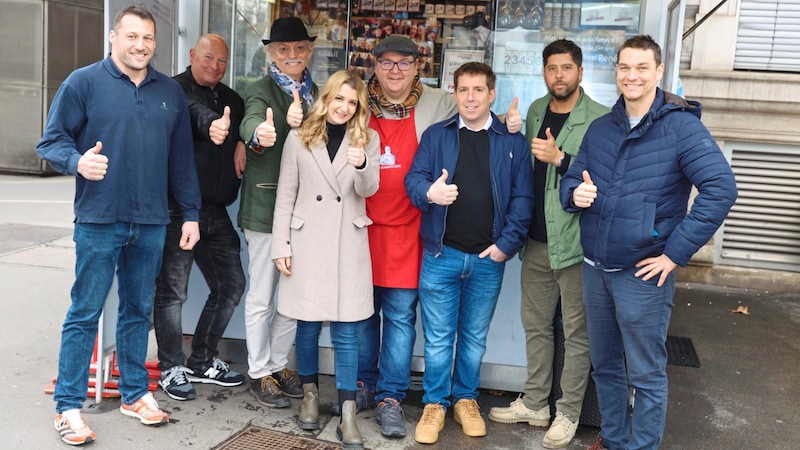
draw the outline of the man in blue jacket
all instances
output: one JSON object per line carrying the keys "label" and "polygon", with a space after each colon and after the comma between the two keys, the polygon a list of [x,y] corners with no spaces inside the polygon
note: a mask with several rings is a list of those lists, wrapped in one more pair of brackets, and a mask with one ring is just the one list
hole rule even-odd
{"label": "man in blue jacket", "polygon": [[[446,409],[454,402],[454,418],[467,436],[485,436],[486,428],[477,404],[480,365],[486,346],[486,339],[502,282],[505,261],[523,246],[532,215],[534,200],[531,156],[524,136],[518,133],[511,134],[490,110],[495,94],[495,74],[487,64],[472,62],[463,65],[454,72],[457,115],[429,127],[423,134],[411,167],[404,180],[409,199],[422,213],[420,232],[424,248],[418,291],[425,339],[423,384],[425,409],[415,431],[415,441],[422,443],[435,443],[443,426]],[[450,375],[456,338],[455,368]]]}
{"label": "man in blue jacket", "polygon": [[[656,85],[662,76],[661,49],[649,36],[636,36],[624,42],[618,53],[616,84],[622,94],[610,113],[593,122],[586,134],[576,160],[561,181],[561,201],[566,212],[580,212],[581,243],[584,251],[583,291],[591,359],[602,420],[600,436],[591,449],[658,449],[662,439],[667,408],[666,337],[674,295],[674,269],[685,264],[710,239],[726,217],[737,196],[735,178],[729,165],[713,138],[700,121],[700,105],[659,89]],[[698,190],[691,211],[687,214],[689,196],[693,186]],[[628,388],[634,389],[634,411],[629,415]]]}
{"label": "man in blue jacket", "polygon": [[152,13],[143,6],[128,6],[116,16],[109,34],[111,53],[104,60],[76,70],[64,81],[52,102],[44,134],[37,148],[38,154],[58,172],[76,176],[74,240],[76,249],[76,278],[71,291],[72,302],[63,325],[58,365],[58,378],[54,394],[57,415],[53,424],[66,444],[79,445],[93,441],[97,435],[81,419],[81,408],[87,394],[90,362],[100,315],[116,271],[119,299],[116,344],[120,373],[121,413],[139,419],[144,425],[160,425],[169,422],[169,415],[161,410],[148,388],[148,373],[145,366],[155,281],[160,269],[167,225],[170,221],[168,205],[168,190],[172,193],[182,214],[180,248],[190,251],[199,240],[200,193],[191,142],[192,138],[186,97],[177,82],[153,69],[150,63],[155,51],[155,21]]}

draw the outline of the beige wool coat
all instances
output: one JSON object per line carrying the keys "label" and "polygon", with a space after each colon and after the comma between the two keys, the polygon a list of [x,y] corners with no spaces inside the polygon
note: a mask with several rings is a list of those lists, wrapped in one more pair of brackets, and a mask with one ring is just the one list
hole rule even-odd
{"label": "beige wool coat", "polygon": [[310,152],[302,143],[295,130],[290,133],[284,145],[274,214],[271,259],[291,257],[290,276],[281,275],[279,292],[278,311],[285,316],[305,321],[329,321],[354,322],[368,318],[374,313],[371,263],[367,230],[372,221],[366,214],[365,200],[379,189],[379,137],[371,130],[370,142],[365,146],[366,166],[360,171],[347,162],[347,149],[351,145],[349,133],[345,135],[332,163],[324,144],[316,145]]}

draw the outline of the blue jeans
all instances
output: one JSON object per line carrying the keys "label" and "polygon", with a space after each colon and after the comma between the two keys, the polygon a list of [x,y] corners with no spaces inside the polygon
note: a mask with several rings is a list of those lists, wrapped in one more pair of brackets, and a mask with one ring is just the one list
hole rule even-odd
{"label": "blue jeans", "polygon": [[144,225],[128,223],[100,224],[75,223],[74,240],[76,244],[76,279],[71,291],[72,302],[63,325],[58,367],[58,378],[54,394],[57,413],[81,407],[87,396],[89,368],[101,313],[116,271],[118,282],[119,309],[117,313],[116,352],[121,375],[119,385],[123,404],[132,404],[148,392],[148,373],[145,367],[155,280],[160,269],[166,228],[160,225]]}
{"label": "blue jeans", "polygon": [[[374,286],[375,315],[359,323],[358,337],[359,347],[358,380],[364,382],[367,389],[376,390],[376,400],[381,401],[388,397],[402,402],[410,385],[411,362],[416,335],[415,325],[416,321],[417,289],[389,288]],[[383,311],[382,334],[381,330],[381,310]]]}
{"label": "blue jeans", "polygon": [[[600,434],[605,447],[611,449],[657,449],[662,441],[667,407],[667,353],[665,344],[674,298],[674,273],[670,274],[664,286],[657,287],[658,277],[645,281],[635,277],[636,267],[614,272],[605,272],[584,263],[582,273],[585,311],[590,345],[590,354],[602,421]],[[633,415],[629,415],[628,398],[629,387],[636,389]]]}
{"label": "blue jeans", "polygon": [[[486,339],[501,287],[505,263],[497,263],[487,257],[482,259],[476,254],[470,254],[445,246],[437,258],[425,250],[423,257],[418,291],[425,339],[424,353],[425,369],[423,380],[424,393],[423,404],[439,404],[446,408],[450,406],[450,397],[455,401],[462,399],[477,399],[481,361],[486,349]],[[455,346],[455,365],[451,374]]]}
{"label": "blue jeans", "polygon": [[[357,374],[358,354],[357,333],[359,322],[330,322],[330,335],[334,350],[334,369],[337,390],[352,391],[357,391]],[[323,322],[309,322],[298,320],[295,339],[295,350],[299,376],[307,376],[317,374],[319,370],[319,336]]]}
{"label": "blue jeans", "polygon": [[[158,357],[161,369],[166,370],[179,365],[185,365],[194,370],[207,368],[218,354],[217,346],[244,291],[245,279],[240,257],[240,240],[224,207],[201,209],[199,225],[201,238],[192,251],[182,250],[179,246],[183,221],[181,212],[170,212],[171,222],[167,227],[162,268],[157,280],[153,314],[154,329],[158,345]],[[182,346],[182,307],[188,297],[187,292],[192,263],[196,262],[210,290],[197,324],[192,342],[192,352],[187,362]]]}

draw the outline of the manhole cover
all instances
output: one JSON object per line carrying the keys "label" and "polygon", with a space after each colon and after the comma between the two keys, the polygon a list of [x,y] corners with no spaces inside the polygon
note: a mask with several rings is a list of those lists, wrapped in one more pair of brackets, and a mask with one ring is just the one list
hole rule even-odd
{"label": "manhole cover", "polygon": [[249,426],[215,448],[215,450],[302,450],[339,450],[340,446],[329,442],[297,436],[253,426]]}

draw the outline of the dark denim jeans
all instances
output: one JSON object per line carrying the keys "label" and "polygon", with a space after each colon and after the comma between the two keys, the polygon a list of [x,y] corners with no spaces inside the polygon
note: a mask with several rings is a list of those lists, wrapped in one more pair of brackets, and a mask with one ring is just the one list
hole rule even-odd
{"label": "dark denim jeans", "polygon": [[[357,339],[358,325],[362,322],[330,322],[330,336],[334,351],[334,363],[335,379],[337,390],[357,392],[357,382],[358,348]],[[295,341],[295,350],[299,375],[306,376],[317,374],[319,370],[319,337],[323,322],[309,322],[298,320]]]}
{"label": "dark denim jeans", "polygon": [[[191,369],[202,369],[209,365],[218,353],[217,346],[244,291],[245,279],[240,259],[240,240],[224,207],[202,209],[200,215],[200,240],[192,251],[182,250],[179,245],[183,220],[180,213],[170,212],[171,222],[167,227],[166,243],[164,247],[162,268],[157,280],[153,314],[155,333],[158,345],[158,359],[162,370],[184,364]],[[193,261],[197,264],[210,290],[196,327],[192,343],[192,353],[187,361],[182,349],[182,306],[186,302],[189,278]]]}
{"label": "dark denim jeans", "polygon": [[119,311],[108,311],[109,315],[117,313],[116,350],[120,372],[119,388],[123,404],[132,404],[148,392],[148,375],[145,365],[153,297],[153,286],[161,264],[165,227],[160,225],[143,225],[128,223],[98,224],[76,223],[74,229],[74,239],[76,246],[76,278],[71,291],[72,302],[63,325],[58,365],[58,378],[54,394],[57,413],[81,407],[87,396],[90,363],[98,327],[98,321],[116,272],[118,283]]}
{"label": "dark denim jeans", "polygon": [[[667,407],[668,387],[666,369],[667,361],[666,338],[673,305],[675,276],[672,272],[662,287],[657,286],[658,276],[646,281],[633,275],[640,269],[633,267],[614,272],[606,272],[584,263],[582,267],[583,296],[593,369],[592,376],[595,382],[602,421],[600,434],[604,446],[610,449],[657,450],[663,437]],[[633,415],[629,413],[629,387],[635,389]]]}
{"label": "dark denim jeans", "polygon": [[[389,288],[374,286],[375,314],[366,320],[359,322],[358,339],[359,349],[358,380],[363,382],[368,389],[376,391],[376,400],[381,401],[388,397],[402,402],[410,385],[411,362],[416,335],[415,325],[416,321],[417,289]],[[380,363],[380,372],[377,370]]]}

